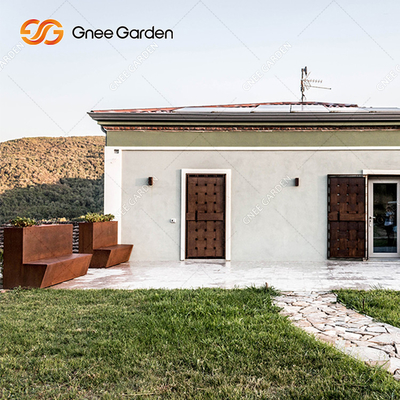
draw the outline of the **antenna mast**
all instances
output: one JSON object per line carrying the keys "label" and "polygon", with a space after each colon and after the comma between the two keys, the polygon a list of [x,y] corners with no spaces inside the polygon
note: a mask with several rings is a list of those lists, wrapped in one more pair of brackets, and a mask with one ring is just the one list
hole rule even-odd
{"label": "antenna mast", "polygon": [[322,80],[314,79],[309,79],[311,72],[308,72],[307,67],[306,65],[305,67],[301,69],[301,102],[303,103],[306,98],[305,94],[305,90],[307,90],[311,88],[317,88],[322,89],[331,90],[331,88],[319,86],[315,86],[311,84],[314,83],[322,83]]}

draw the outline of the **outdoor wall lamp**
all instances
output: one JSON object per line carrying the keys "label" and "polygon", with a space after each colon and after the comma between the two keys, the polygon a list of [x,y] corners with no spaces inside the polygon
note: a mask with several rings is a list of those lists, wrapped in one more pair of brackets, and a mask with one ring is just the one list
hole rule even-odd
{"label": "outdoor wall lamp", "polygon": [[295,178],[294,181],[294,186],[298,187],[299,185],[299,178]]}
{"label": "outdoor wall lamp", "polygon": [[154,181],[153,177],[148,177],[148,186],[153,186]]}

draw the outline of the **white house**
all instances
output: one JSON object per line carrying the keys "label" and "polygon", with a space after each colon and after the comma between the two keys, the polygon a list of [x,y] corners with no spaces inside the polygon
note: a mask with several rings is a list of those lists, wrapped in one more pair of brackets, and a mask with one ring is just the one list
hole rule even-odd
{"label": "white house", "polygon": [[302,103],[270,103],[193,107],[119,110],[97,110],[89,113],[106,134],[105,163],[105,212],[115,214],[119,223],[120,242],[136,244],[130,260],[174,260],[214,258],[241,261],[257,260],[274,261],[321,261],[329,258],[364,259],[375,257],[400,257],[400,246],[397,228],[399,224],[400,170],[400,108],[364,108],[354,104]]}

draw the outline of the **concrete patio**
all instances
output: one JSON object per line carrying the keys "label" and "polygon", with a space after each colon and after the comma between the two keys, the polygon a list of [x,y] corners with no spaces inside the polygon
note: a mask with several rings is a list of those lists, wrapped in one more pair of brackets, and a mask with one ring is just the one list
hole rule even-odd
{"label": "concrete patio", "polygon": [[169,289],[209,287],[232,288],[237,287],[242,288],[252,286],[264,286],[266,282],[277,289],[287,291],[320,291],[344,288],[368,289],[375,287],[400,290],[400,260],[383,259],[363,262],[351,261],[301,262],[230,262],[209,260],[205,261],[200,260],[179,262],[130,262],[106,269],[89,269],[88,274],[57,285],[52,288],[67,289],[98,289],[102,288],[117,289],[136,289],[165,288]]}

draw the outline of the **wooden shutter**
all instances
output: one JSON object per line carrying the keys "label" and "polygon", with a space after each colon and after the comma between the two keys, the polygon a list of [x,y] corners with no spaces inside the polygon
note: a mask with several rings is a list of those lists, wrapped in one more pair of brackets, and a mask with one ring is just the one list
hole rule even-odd
{"label": "wooden shutter", "polygon": [[333,259],[339,258],[350,259],[363,259],[366,255],[366,179],[362,176],[331,176],[328,176],[328,258]]}

